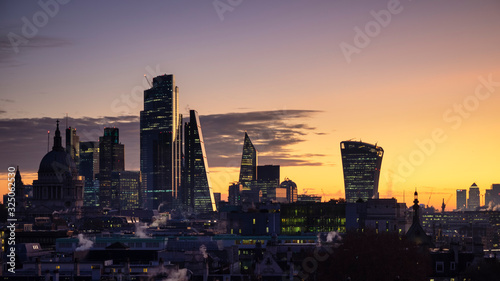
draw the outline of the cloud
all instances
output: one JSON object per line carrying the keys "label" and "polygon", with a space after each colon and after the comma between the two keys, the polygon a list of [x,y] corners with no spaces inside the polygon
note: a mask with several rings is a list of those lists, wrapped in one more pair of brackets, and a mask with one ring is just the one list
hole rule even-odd
{"label": "cloud", "polygon": [[5,110],[1,110],[0,108],[0,114],[3,114],[7,112]]}
{"label": "cloud", "polygon": [[[316,133],[316,128],[309,125],[307,121],[321,111],[309,110],[279,110],[277,111],[263,111],[206,115],[200,116],[200,121],[202,128],[210,167],[217,168],[226,168],[239,167],[241,160],[241,155],[244,136],[244,131],[248,133],[259,153],[259,164],[272,164],[286,166],[297,166],[301,165],[316,166],[323,165],[321,158],[327,155],[321,154],[297,154],[292,149],[292,145],[304,142],[308,134]],[[47,131],[50,131],[50,142],[49,149],[52,149],[56,118],[37,118],[0,119],[0,153],[2,157],[0,161],[3,166],[14,165],[20,165],[22,170],[28,172],[38,171],[38,164],[47,151]],[[98,141],[99,137],[103,135],[104,127],[117,127],[120,131],[120,142],[125,145],[125,161],[127,169],[139,170],[140,164],[139,152],[140,140],[139,116],[119,116],[117,117],[89,117],[60,119],[60,126],[64,144],[66,123],[71,127],[76,129],[81,141]]]}
{"label": "cloud", "polygon": [[8,99],[0,99],[1,103],[2,102],[14,103],[14,100]]}
{"label": "cloud", "polygon": [[19,43],[18,52],[15,51],[9,38],[7,33],[0,36],[0,66],[12,67],[21,65],[21,62],[17,59],[18,55],[19,55],[28,50],[51,48],[67,46],[73,44],[70,40],[62,38],[43,36],[39,35],[34,37],[30,39],[25,39],[28,41],[22,41],[25,43]]}

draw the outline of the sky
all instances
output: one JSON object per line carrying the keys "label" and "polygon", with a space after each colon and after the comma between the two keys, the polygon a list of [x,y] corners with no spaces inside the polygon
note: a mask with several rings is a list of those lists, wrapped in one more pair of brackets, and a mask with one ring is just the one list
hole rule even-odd
{"label": "sky", "polygon": [[187,117],[190,108],[197,110],[200,116],[214,191],[227,194],[229,183],[237,180],[244,135],[246,130],[259,152],[259,164],[281,164],[281,178],[288,177],[298,184],[299,193],[318,194],[328,198],[345,197],[339,142],[352,139],[379,144],[384,150],[379,189],[381,198],[394,197],[410,205],[416,187],[422,203],[440,207],[444,198],[450,210],[456,207],[455,189],[469,188],[475,181],[482,193],[494,183],[500,183],[500,151],[496,149],[500,139],[500,35],[500,2],[495,0],[473,1],[458,0],[426,1],[397,0],[335,1],[270,1],[258,0],[172,1],[94,1],[42,0],[38,1],[0,1],[0,168],[0,192],[7,192],[7,167],[19,165],[25,183],[30,184],[35,179],[40,160],[47,151],[47,130],[53,135],[56,119],[67,120],[68,126],[76,127],[81,141],[97,140],[106,125],[120,128],[120,140],[125,146],[126,169],[139,171],[139,133],[138,116],[143,107],[142,94],[149,87],[144,75],[149,79],[162,74],[174,74],[180,91],[180,111]]}

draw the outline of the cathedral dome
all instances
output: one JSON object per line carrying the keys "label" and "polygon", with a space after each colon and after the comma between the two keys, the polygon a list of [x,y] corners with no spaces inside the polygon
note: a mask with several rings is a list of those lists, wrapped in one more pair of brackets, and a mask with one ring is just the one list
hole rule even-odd
{"label": "cathedral dome", "polygon": [[73,160],[68,153],[64,151],[52,150],[44,156],[40,163],[38,173],[46,173],[55,174],[69,172],[73,175],[77,174],[76,166]]}
{"label": "cathedral dome", "polygon": [[59,121],[57,121],[57,127],[54,138],[54,145],[51,151],[46,154],[41,161],[38,172],[40,174],[57,174],[68,173],[72,176],[77,176],[78,174],[75,162],[62,146],[62,142],[59,129]]}

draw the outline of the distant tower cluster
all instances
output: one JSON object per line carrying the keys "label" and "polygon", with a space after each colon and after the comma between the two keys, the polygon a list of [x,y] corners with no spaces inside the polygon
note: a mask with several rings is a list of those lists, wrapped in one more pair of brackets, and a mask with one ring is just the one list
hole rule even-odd
{"label": "distant tower cluster", "polygon": [[346,202],[350,203],[354,203],[360,199],[366,201],[371,198],[378,199],[378,188],[380,172],[384,150],[379,146],[357,141],[344,141],[340,143],[344,178]]}

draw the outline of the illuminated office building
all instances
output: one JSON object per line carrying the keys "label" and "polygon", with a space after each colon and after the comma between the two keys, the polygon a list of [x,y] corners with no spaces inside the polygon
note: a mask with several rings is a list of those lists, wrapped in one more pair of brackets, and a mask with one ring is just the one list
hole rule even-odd
{"label": "illuminated office building", "polygon": [[195,110],[190,110],[190,122],[186,123],[184,132],[185,136],[185,149],[184,162],[185,168],[183,176],[184,180],[182,184],[182,192],[185,204],[196,213],[205,213],[213,211],[216,211],[216,205],[210,179],[209,171],[203,136],[198,114]]}
{"label": "illuminated office building", "polygon": [[112,189],[112,172],[123,171],[124,169],[124,145],[119,142],[119,128],[104,128],[104,136],[99,138],[99,185],[100,183],[99,194],[100,206],[109,208],[118,209],[119,207],[115,198],[118,196],[117,191]]}
{"label": "illuminated office building", "polygon": [[257,171],[258,153],[247,133],[245,131],[245,135],[244,142],[242,156],[240,172],[239,181],[244,187],[251,187],[251,182],[257,179]]}
{"label": "illuminated office building", "polygon": [[467,205],[467,190],[463,189],[457,189],[456,192],[457,207],[455,208],[458,210],[462,210],[462,211],[466,210]]}
{"label": "illuminated office building", "polygon": [[177,194],[181,179],[181,149],[182,135],[181,137],[182,116],[179,112],[178,107],[178,102],[179,88],[175,86],[175,79],[174,75],[161,75],[153,79],[151,88],[144,91],[144,109],[140,114],[140,161],[142,180],[141,195],[146,209],[158,209],[161,205],[164,211],[173,208],[177,198]]}
{"label": "illuminated office building", "polygon": [[378,190],[379,178],[383,154],[384,152],[382,148],[378,146],[358,141],[344,141],[340,143],[341,149],[342,160],[346,199],[346,203],[354,203],[360,199],[366,201],[371,198],[376,199],[378,198]]}
{"label": "illuminated office building", "polygon": [[84,206],[99,206],[99,182],[96,177],[99,172],[99,142],[80,142],[79,146],[80,152],[80,157],[79,174],[84,177]]}

